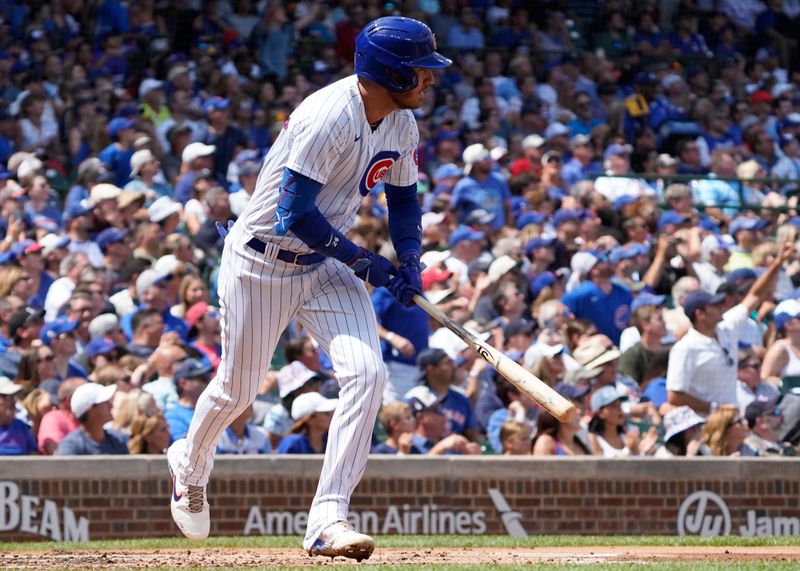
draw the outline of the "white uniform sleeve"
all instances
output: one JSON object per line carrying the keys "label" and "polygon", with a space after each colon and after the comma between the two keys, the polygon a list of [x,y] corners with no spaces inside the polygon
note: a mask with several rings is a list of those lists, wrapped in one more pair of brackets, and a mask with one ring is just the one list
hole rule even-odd
{"label": "white uniform sleeve", "polygon": [[341,114],[332,109],[321,110],[318,117],[309,117],[306,109],[302,109],[307,113],[293,113],[286,128],[289,139],[289,155],[286,165],[289,169],[308,177],[323,185],[328,181],[344,150],[346,137],[343,136],[344,129]]}
{"label": "white uniform sleeve", "polygon": [[[418,179],[418,161],[417,150],[419,139],[418,125],[409,111],[410,118],[407,123],[403,123],[401,128],[407,131],[399,134],[400,149],[401,155],[384,177],[382,182],[401,187],[409,186],[416,183]],[[404,117],[404,121],[408,118]]]}

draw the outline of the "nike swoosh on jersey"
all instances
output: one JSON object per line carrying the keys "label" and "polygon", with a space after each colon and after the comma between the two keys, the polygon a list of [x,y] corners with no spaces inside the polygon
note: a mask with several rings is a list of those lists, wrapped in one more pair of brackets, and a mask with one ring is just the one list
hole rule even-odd
{"label": "nike swoosh on jersey", "polygon": [[362,135],[356,135],[354,141],[354,142],[358,142],[360,140],[361,136]]}

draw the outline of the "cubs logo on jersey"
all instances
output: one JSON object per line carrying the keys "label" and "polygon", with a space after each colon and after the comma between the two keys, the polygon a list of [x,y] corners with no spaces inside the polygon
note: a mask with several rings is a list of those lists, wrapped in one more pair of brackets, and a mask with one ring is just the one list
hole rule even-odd
{"label": "cubs logo on jersey", "polygon": [[400,153],[395,151],[381,151],[374,156],[369,162],[364,175],[362,177],[359,186],[359,191],[362,196],[366,196],[382,179],[400,156]]}

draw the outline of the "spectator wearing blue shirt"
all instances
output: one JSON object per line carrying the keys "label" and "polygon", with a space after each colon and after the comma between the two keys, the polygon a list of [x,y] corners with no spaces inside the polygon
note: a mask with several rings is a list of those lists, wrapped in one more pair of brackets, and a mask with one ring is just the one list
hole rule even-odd
{"label": "spectator wearing blue shirt", "polygon": [[225,431],[217,445],[217,454],[269,454],[272,450],[269,438],[265,429],[248,423],[254,416],[252,403],[240,416],[235,419]]}
{"label": "spectator wearing blue shirt", "polygon": [[730,150],[722,148],[714,150],[711,154],[710,173],[708,177],[699,181],[693,186],[695,202],[700,206],[705,206],[705,213],[709,216],[718,220],[725,220],[737,214],[740,201],[740,194],[727,181],[715,180],[717,177],[724,178],[736,176],[737,161]]}
{"label": "spectator wearing blue shirt", "polygon": [[591,138],[585,134],[577,134],[572,137],[569,142],[572,158],[563,165],[561,173],[562,178],[570,189],[578,182],[585,180],[590,173],[602,173],[602,165],[594,160],[594,152],[591,142]]}
{"label": "spectator wearing blue shirt", "polygon": [[388,370],[388,379],[382,401],[388,403],[398,400],[417,383],[419,373],[416,364],[417,355],[428,346],[430,332],[428,315],[418,306],[406,307],[394,298],[386,288],[376,288],[372,295],[372,301],[378,322],[383,358]]}
{"label": "spectator wearing blue shirt", "polygon": [[54,280],[45,270],[44,262],[42,254],[43,247],[38,243],[32,240],[21,240],[13,244],[10,251],[23,271],[22,279],[29,280],[31,295],[27,301],[29,305],[38,308],[43,308],[47,293]]}
{"label": "spectator wearing blue shirt", "polygon": [[445,410],[442,405],[442,399],[425,386],[414,388],[404,400],[409,406],[414,416],[416,427],[411,440],[411,449],[428,455],[463,454],[478,455],[482,452],[477,442],[470,442],[465,436],[451,432]]}
{"label": "spectator wearing blue shirt", "polygon": [[35,175],[27,189],[28,199],[23,208],[23,218],[29,227],[43,229],[49,232],[57,233],[63,225],[61,211],[57,206],[54,195],[46,177],[42,175]]}
{"label": "spectator wearing blue shirt", "polygon": [[277,448],[277,454],[324,454],[327,442],[327,434],[334,411],[338,402],[338,399],[327,399],[318,392],[308,392],[297,397],[292,404],[291,411],[292,417],[295,421],[290,434],[283,438]]}
{"label": "spectator wearing blue shirt", "polygon": [[567,125],[569,129],[571,138],[577,135],[591,135],[592,130],[598,125],[603,124],[601,120],[592,116],[592,100],[588,93],[582,92],[578,92],[575,96],[575,106],[573,110],[576,116]]}
{"label": "spectator wearing blue shirt", "polygon": [[631,292],[626,288],[612,282],[614,274],[614,268],[606,259],[598,254],[584,251],[582,258],[585,262],[579,270],[582,275],[589,278],[564,296],[563,302],[578,319],[589,319],[597,328],[598,332],[607,335],[618,346],[621,334],[627,326],[632,298]]}
{"label": "spectator wearing blue shirt", "polygon": [[232,123],[229,108],[230,104],[229,100],[218,97],[213,97],[206,102],[204,106],[209,124],[208,130],[203,142],[215,148],[213,159],[213,172],[216,179],[224,184],[225,188],[228,188],[227,175],[228,167],[238,152],[247,147],[248,143],[245,133],[238,127]]}
{"label": "spectator wearing blue shirt", "polygon": [[24,421],[15,418],[16,408],[16,394],[24,388],[3,375],[0,379],[0,456],[37,454],[38,448],[30,428]]}
{"label": "spectator wearing blue shirt", "polygon": [[460,221],[464,222],[473,210],[480,208],[496,216],[491,227],[496,231],[502,228],[506,223],[513,224],[513,216],[511,204],[511,194],[508,184],[499,174],[493,172],[493,163],[489,151],[481,144],[477,143],[469,146],[463,151],[464,170],[465,177],[456,184],[452,194],[451,203],[456,210]]}
{"label": "spectator wearing blue shirt", "polygon": [[106,424],[112,420],[111,407],[111,401],[117,389],[115,384],[105,386],[95,383],[87,383],[78,387],[72,395],[70,402],[71,410],[80,423],[79,427],[71,432],[60,442],[56,451],[56,455],[80,455],[125,454],[129,453],[125,436],[121,433],[103,428]]}
{"label": "spectator wearing blue shirt", "polygon": [[173,442],[186,437],[199,398],[211,379],[212,368],[208,365],[197,359],[190,358],[185,360],[178,366],[173,375],[178,393],[178,401],[174,406],[165,412],[164,416],[168,423],[170,432]]}
{"label": "spectator wearing blue shirt", "polygon": [[456,365],[443,349],[429,348],[419,354],[418,361],[418,366],[421,372],[422,384],[412,389],[405,395],[404,399],[417,398],[427,393],[435,395],[449,423],[449,432],[462,435],[472,442],[479,442],[480,434],[477,420],[474,414],[472,405],[465,394],[453,388],[453,384],[456,380]]}
{"label": "spectator wearing blue shirt", "polygon": [[447,46],[454,49],[470,50],[483,49],[485,40],[483,34],[479,26],[479,21],[473,9],[464,6],[460,11],[461,15],[457,25],[452,27],[447,35]]}
{"label": "spectator wearing blue shirt", "polygon": [[384,404],[381,408],[379,415],[379,420],[388,436],[385,441],[373,447],[371,451],[372,454],[388,454],[392,455],[421,454],[420,450],[413,445],[414,432],[416,427],[416,419],[414,411],[408,403],[397,401]]}
{"label": "spectator wearing blue shirt", "polygon": [[112,173],[112,179],[114,184],[119,187],[123,187],[129,181],[131,172],[130,159],[134,152],[133,144],[135,135],[134,129],[136,125],[135,120],[122,117],[116,117],[108,123],[106,130],[113,142],[99,153],[99,157]]}

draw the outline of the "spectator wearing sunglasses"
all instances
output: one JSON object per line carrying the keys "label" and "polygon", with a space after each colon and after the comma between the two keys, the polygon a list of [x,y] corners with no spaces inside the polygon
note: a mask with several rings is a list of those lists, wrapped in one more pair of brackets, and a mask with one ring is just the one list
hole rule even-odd
{"label": "spectator wearing sunglasses", "polygon": [[714,456],[754,456],[755,452],[744,444],[749,432],[748,423],[745,417],[741,415],[736,407],[731,405],[722,405],[719,409],[708,415],[707,421],[703,429],[703,443],[707,445]]}
{"label": "spectator wearing sunglasses", "polygon": [[737,404],[737,384],[738,346],[741,333],[751,314],[773,290],[779,270],[794,249],[793,244],[784,249],[761,276],[752,285],[739,304],[723,313],[726,295],[722,293],[713,295],[702,290],[696,291],[688,295],[683,303],[684,312],[691,322],[692,326],[670,351],[667,375],[667,386],[668,402],[674,406],[689,406],[701,414],[715,411],[720,404]]}
{"label": "spectator wearing sunglasses", "polygon": [[739,350],[737,393],[737,403],[740,411],[743,415],[747,406],[756,399],[765,400],[773,400],[779,397],[779,391],[776,384],[762,379],[760,371],[762,364],[755,351],[751,348]]}
{"label": "spectator wearing sunglasses", "polygon": [[767,400],[755,399],[745,409],[744,415],[751,433],[745,438],[745,445],[754,451],[759,456],[768,456],[785,455],[796,456],[796,451],[790,446],[782,446],[779,441],[784,422],[784,416],[777,399]]}

